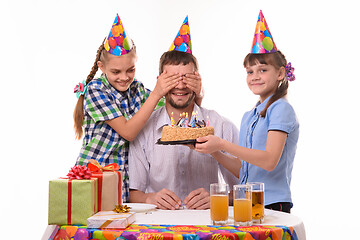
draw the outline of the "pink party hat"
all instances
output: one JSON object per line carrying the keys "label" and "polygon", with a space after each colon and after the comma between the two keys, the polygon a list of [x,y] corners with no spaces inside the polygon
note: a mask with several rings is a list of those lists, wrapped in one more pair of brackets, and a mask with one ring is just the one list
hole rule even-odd
{"label": "pink party hat", "polygon": [[118,56],[120,56],[126,54],[131,50],[132,46],[132,41],[127,35],[123,26],[122,22],[120,18],[117,14],[109,34],[105,42],[104,46],[106,50],[107,51],[111,54]]}
{"label": "pink party hat", "polygon": [[275,44],[272,36],[266,21],[261,10],[260,11],[258,19],[256,26],[254,37],[251,50],[251,53],[257,54],[260,53],[265,53],[276,52],[277,48]]}
{"label": "pink party hat", "polygon": [[183,52],[192,53],[192,48],[190,30],[188,20],[188,16],[186,16],[186,17],[180,28],[180,29],[175,38],[169,50],[170,51],[178,51]]}

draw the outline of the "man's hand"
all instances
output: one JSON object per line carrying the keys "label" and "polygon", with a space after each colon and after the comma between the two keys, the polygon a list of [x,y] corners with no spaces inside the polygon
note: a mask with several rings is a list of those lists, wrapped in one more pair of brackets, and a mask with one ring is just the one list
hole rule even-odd
{"label": "man's hand", "polygon": [[188,209],[196,209],[201,210],[210,208],[210,194],[204,188],[200,188],[193,191],[184,199],[184,203]]}
{"label": "man's hand", "polygon": [[148,197],[146,199],[146,203],[153,204],[155,204],[158,208],[168,210],[172,210],[179,209],[180,206],[182,202],[177,195],[173,192],[165,188],[160,191],[156,193],[147,193]]}

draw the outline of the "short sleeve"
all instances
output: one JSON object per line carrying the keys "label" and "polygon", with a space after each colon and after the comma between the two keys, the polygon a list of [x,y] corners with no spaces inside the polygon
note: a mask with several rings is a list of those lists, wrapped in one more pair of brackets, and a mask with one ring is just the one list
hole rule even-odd
{"label": "short sleeve", "polygon": [[297,118],[294,110],[290,104],[287,101],[283,100],[279,100],[270,105],[270,106],[267,111],[267,115],[269,119],[269,124],[268,131],[273,130],[278,130],[283,131],[289,134],[291,132],[295,129],[295,127],[297,124]]}
{"label": "short sleeve", "polygon": [[111,93],[111,92],[97,85],[93,85],[89,84],[87,90],[85,104],[84,109],[91,117],[95,122],[102,121],[110,120],[118,117],[122,115],[118,106],[116,103],[115,98]]}

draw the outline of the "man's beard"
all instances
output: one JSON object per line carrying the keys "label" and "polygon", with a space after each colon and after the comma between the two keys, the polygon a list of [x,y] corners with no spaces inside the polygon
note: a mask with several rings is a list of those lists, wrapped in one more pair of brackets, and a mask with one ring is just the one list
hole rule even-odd
{"label": "man's beard", "polygon": [[192,92],[192,94],[186,102],[180,105],[181,104],[176,104],[173,100],[170,95],[170,94],[169,92],[166,96],[166,101],[169,102],[169,103],[173,108],[178,109],[184,109],[188,107],[192,102],[193,104],[193,102],[195,98],[195,92]]}

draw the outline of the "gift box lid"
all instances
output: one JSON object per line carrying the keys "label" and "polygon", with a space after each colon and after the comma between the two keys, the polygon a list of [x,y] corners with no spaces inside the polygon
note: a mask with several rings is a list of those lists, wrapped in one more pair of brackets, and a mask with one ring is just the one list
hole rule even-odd
{"label": "gift box lid", "polygon": [[113,211],[101,211],[87,219],[87,228],[113,228],[124,229],[128,226],[135,221],[135,213],[130,212],[128,213],[117,213]]}

